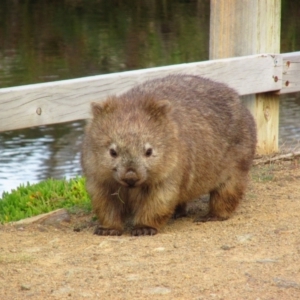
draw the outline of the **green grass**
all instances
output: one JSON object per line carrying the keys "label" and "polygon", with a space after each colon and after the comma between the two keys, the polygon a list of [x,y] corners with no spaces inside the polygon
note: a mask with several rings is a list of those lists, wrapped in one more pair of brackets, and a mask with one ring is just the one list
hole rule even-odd
{"label": "green grass", "polygon": [[85,179],[82,177],[78,177],[70,180],[61,180],[49,179],[36,184],[21,185],[16,189],[11,191],[10,193],[4,192],[0,201],[0,223],[5,223],[18,220],[48,212],[60,208],[65,208],[72,212],[81,209],[88,211],[91,211],[91,206],[90,199],[85,189]]}

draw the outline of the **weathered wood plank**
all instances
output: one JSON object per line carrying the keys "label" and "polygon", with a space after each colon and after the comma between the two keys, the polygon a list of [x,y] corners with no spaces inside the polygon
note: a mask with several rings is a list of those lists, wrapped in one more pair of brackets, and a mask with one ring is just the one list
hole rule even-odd
{"label": "weathered wood plank", "polygon": [[[248,1],[232,0],[228,1],[222,0],[211,0],[210,33],[210,59],[214,59],[247,55],[258,53],[280,53],[280,29],[281,7],[281,0],[256,0]],[[258,138],[257,153],[266,154],[278,151],[278,136],[279,132],[278,128],[279,116],[279,96],[270,94],[261,94],[253,91],[253,95],[249,95],[243,99],[255,118],[258,128],[257,134]],[[276,79],[279,82],[282,77],[281,73]]]}
{"label": "weathered wood plank", "polygon": [[273,79],[279,77],[282,72],[281,68],[282,62],[280,56],[266,54],[235,58],[184,64],[117,73],[76,79],[0,89],[0,131],[5,131],[23,128],[71,121],[88,118],[90,109],[89,103],[93,101],[98,101],[112,94],[119,94],[135,85],[148,79],[175,73],[185,73],[201,75],[215,80],[223,82],[234,88],[242,95],[277,90],[281,89],[281,83]]}
{"label": "weathered wood plank", "polygon": [[300,92],[300,52],[294,52],[292,53],[288,53],[282,54],[283,62],[282,86],[282,89],[278,92],[281,94],[296,92]]}

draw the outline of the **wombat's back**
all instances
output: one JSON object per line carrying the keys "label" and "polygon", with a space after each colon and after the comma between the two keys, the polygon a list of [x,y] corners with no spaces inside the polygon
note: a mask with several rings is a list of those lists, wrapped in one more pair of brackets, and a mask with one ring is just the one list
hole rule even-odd
{"label": "wombat's back", "polygon": [[[236,122],[250,113],[242,104],[237,93],[232,89],[225,85],[202,77],[189,75],[170,75],[163,78],[147,81],[143,84],[139,85],[123,95],[128,99],[132,99],[132,101],[141,101],[147,94],[154,99],[160,100],[165,99],[171,102],[172,106],[173,118],[177,123],[183,125],[188,123],[193,129],[195,125],[199,128],[207,127],[208,124],[214,127],[215,133],[228,134],[228,130],[237,125]],[[252,124],[252,130],[255,136],[255,125],[251,116],[249,120],[252,123],[246,125],[247,127]]]}
{"label": "wombat's back", "polygon": [[193,187],[187,194],[188,198],[193,191],[209,192],[217,182],[222,182],[235,168],[244,169],[246,173],[250,169],[256,146],[256,126],[253,117],[247,109],[241,102],[237,93],[226,85],[197,76],[187,75],[170,75],[159,79],[148,81],[124,94],[125,98],[139,101],[148,94],[154,99],[160,100],[165,99],[171,102],[172,108],[171,112],[173,121],[177,123],[181,144],[181,159],[185,161],[185,186]]}

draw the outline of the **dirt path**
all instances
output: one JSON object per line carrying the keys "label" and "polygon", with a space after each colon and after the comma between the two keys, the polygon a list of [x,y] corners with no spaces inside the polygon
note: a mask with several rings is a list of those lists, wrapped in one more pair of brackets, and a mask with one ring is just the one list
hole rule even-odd
{"label": "dirt path", "polygon": [[100,237],[92,234],[94,228],[87,228],[74,233],[74,224],[84,222],[84,218],[74,217],[71,223],[62,224],[57,227],[41,225],[15,226],[8,225],[0,227],[0,299],[195,299],[300,299],[300,160],[267,166],[253,168],[252,177],[246,197],[233,217],[227,221],[198,224],[193,222],[193,209],[188,217],[170,222],[161,233],[153,237],[132,237],[127,234],[120,237]]}

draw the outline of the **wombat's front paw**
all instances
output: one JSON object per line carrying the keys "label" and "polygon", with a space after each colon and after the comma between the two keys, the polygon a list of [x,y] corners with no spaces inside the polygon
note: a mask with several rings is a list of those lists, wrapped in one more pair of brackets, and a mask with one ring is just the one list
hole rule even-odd
{"label": "wombat's front paw", "polygon": [[98,235],[102,235],[106,236],[110,235],[111,236],[120,236],[122,233],[122,231],[117,229],[114,229],[104,228],[100,226],[97,226],[94,232],[94,234]]}
{"label": "wombat's front paw", "polygon": [[153,228],[154,227],[150,227],[144,226],[146,227],[141,227],[135,228],[131,231],[131,235],[134,236],[139,236],[144,235],[142,236],[148,235],[152,235],[150,236],[157,234],[157,229]]}

